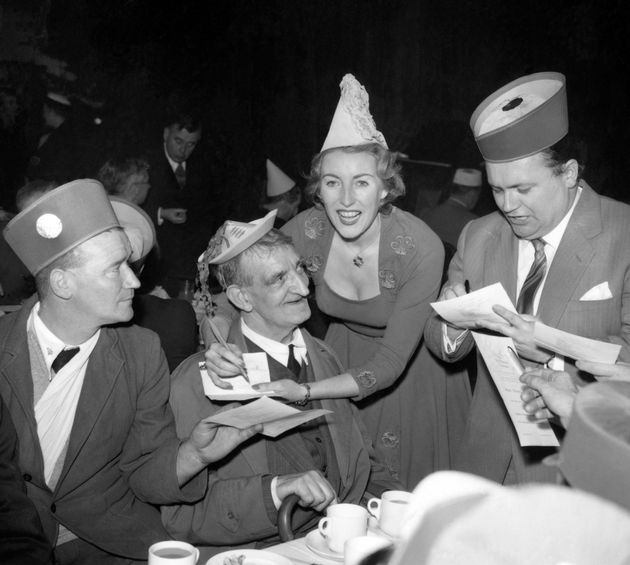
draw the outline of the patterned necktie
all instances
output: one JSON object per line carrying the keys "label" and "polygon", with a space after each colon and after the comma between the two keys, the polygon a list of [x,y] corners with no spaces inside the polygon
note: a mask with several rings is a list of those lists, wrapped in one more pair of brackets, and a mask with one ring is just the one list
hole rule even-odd
{"label": "patterned necktie", "polygon": [[78,353],[80,349],[79,347],[72,347],[61,351],[54,360],[51,367],[53,373],[57,373]]}
{"label": "patterned necktie", "polygon": [[522,287],[517,302],[517,310],[519,313],[533,315],[534,311],[534,299],[536,292],[546,273],[546,257],[544,251],[545,242],[542,238],[531,240],[535,250],[534,261]]}
{"label": "patterned necktie", "polygon": [[174,172],[175,172],[175,176],[180,188],[184,188],[186,184],[186,173],[185,169],[181,163],[179,163],[176,168]]}
{"label": "patterned necktie", "polygon": [[288,358],[287,367],[294,375],[299,376],[301,368],[301,364],[297,360],[294,354],[294,345],[289,343],[289,354]]}

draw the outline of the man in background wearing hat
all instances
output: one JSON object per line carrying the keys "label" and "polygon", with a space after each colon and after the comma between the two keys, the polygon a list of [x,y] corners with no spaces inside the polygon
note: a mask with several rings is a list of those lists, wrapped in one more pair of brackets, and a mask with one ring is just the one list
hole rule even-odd
{"label": "man in background wearing hat", "polygon": [[[630,207],[600,196],[580,177],[580,167],[570,146],[564,76],[558,73],[537,73],[514,81],[487,98],[472,115],[471,124],[478,146],[486,161],[486,173],[499,211],[469,223],[460,237],[457,252],[449,268],[449,278],[440,295],[441,300],[452,298],[500,281],[520,313],[516,315],[497,305],[495,312],[504,318],[505,324],[480,323],[484,327],[512,338],[524,363],[531,366],[545,365],[568,371],[578,386],[584,385],[572,360],[560,358],[536,346],[533,339],[533,316],[550,326],[586,337],[603,340],[615,339],[622,344],[621,359],[629,359],[630,282],[626,274],[630,271]],[[504,405],[483,361],[479,358],[477,380],[465,435],[453,467],[505,483],[555,480],[557,471],[541,462],[555,448],[521,447]],[[479,321],[472,321],[467,327],[451,327],[435,316],[427,322],[425,337],[432,350],[446,360],[458,360],[474,346],[468,329],[479,328]]]}
{"label": "man in background wearing hat", "polygon": [[271,161],[267,158],[266,163],[267,178],[265,188],[265,195],[261,204],[261,208],[268,211],[276,209],[277,213],[274,223],[274,227],[279,229],[288,221],[298,213],[302,199],[301,190],[296,183]]}
{"label": "man in background wearing hat", "polygon": [[[333,501],[358,503],[367,489],[379,495],[383,490],[401,488],[384,467],[371,459],[371,451],[364,442],[365,434],[355,416],[355,410],[347,399],[310,400],[310,383],[343,372],[338,359],[329,347],[299,327],[309,316],[307,275],[289,237],[272,227],[276,211],[250,224],[228,221],[214,236],[200,261],[215,269],[216,276],[240,314],[231,327],[228,341],[243,352],[265,352],[272,382],[279,379],[291,379],[299,383],[304,393],[304,400],[295,404],[311,409],[320,407],[333,412],[287,432],[276,438],[259,438],[217,467],[210,477],[206,496],[196,504],[163,507],[164,524],[172,535],[198,545],[224,546],[249,544],[266,545],[278,542],[278,510],[283,499],[293,493],[300,498],[300,506],[294,513],[292,525],[303,534],[315,526],[323,510]],[[199,353],[192,356],[173,373],[170,399],[179,436],[189,435],[195,419],[212,416],[221,405],[205,396],[199,366],[205,354]]]}
{"label": "man in background wearing hat", "polygon": [[481,191],[482,179],[481,171],[469,168],[458,168],[455,172],[448,193],[448,198],[440,204],[422,214],[421,217],[442,240],[450,245],[455,249],[457,245],[457,241],[462,230],[468,222],[479,217],[472,211],[477,203]]}
{"label": "man in background wearing hat", "polygon": [[133,261],[142,242],[133,237],[135,247],[128,240],[100,182],[80,179],[49,192],[16,216],[5,229],[6,241],[35,276],[38,296],[28,300],[19,311],[0,318],[0,390],[19,435],[19,464],[49,540],[54,544],[57,563],[124,563],[145,559],[148,545],[167,537],[154,504],[195,501],[204,494],[207,482],[206,465],[220,459],[259,429],[251,428],[241,432],[200,422],[185,441],[177,439],[168,402],[169,375],[157,335],[137,327],[110,326],[131,319],[133,294],[139,283],[126,261]]}
{"label": "man in background wearing hat", "polygon": [[79,152],[85,134],[79,126],[79,122],[73,111],[73,106],[68,97],[60,93],[49,92],[44,99],[42,106],[43,131],[34,152],[30,158],[26,173],[29,180],[41,179],[50,180],[62,183],[78,177],[82,172],[83,151]]}

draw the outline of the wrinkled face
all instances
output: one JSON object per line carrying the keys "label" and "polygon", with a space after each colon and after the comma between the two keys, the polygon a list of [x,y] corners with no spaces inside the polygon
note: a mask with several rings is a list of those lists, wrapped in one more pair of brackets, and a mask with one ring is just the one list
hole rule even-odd
{"label": "wrinkled face", "polygon": [[128,179],[124,189],[124,193],[127,194],[132,202],[138,205],[143,204],[147,198],[148,192],[151,186],[149,182],[149,175],[147,171],[143,171],[131,175]]}
{"label": "wrinkled face", "polygon": [[111,230],[98,235],[83,243],[79,249],[83,260],[80,266],[68,269],[69,276],[73,285],[72,301],[85,320],[96,326],[128,321],[133,317],[132,302],[134,290],[141,285],[127,263],[130,252],[129,241],[122,230]]}
{"label": "wrinkled face", "polygon": [[539,153],[532,156],[506,163],[486,163],[488,182],[492,189],[495,202],[510,224],[517,237],[530,240],[545,236],[557,226],[571,207],[575,196],[574,188],[577,181],[577,163],[572,160],[565,163],[565,171],[559,175],[554,175],[554,171],[547,165],[543,155]]}
{"label": "wrinkled face", "polygon": [[376,170],[376,159],[370,153],[346,153],[342,151],[334,151],[324,156],[321,165],[321,182],[319,190],[319,194],[327,214],[334,228],[343,239],[350,240],[355,240],[369,230],[378,214],[383,198],[387,195],[387,191]]}
{"label": "wrinkled face", "polygon": [[309,293],[308,280],[300,259],[292,246],[281,245],[268,252],[264,250],[260,253],[248,254],[242,258],[242,267],[253,283],[242,288],[243,293],[247,296],[252,311],[247,313],[246,323],[255,331],[277,341],[283,341],[294,329],[310,317],[310,310],[307,299]]}
{"label": "wrinkled face", "polygon": [[172,160],[178,163],[185,162],[190,156],[201,138],[201,129],[191,132],[184,128],[180,128],[176,123],[164,129],[163,137],[167,153]]}

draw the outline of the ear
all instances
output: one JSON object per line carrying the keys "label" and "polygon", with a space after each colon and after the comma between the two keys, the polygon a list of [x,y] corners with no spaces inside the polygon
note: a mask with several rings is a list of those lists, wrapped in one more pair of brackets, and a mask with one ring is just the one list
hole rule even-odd
{"label": "ear", "polygon": [[170,129],[169,127],[165,127],[163,133],[163,141],[167,142],[166,141],[170,131]]}
{"label": "ear", "polygon": [[579,165],[575,159],[569,159],[564,165],[564,169],[562,174],[564,178],[567,187],[572,188],[576,187],[578,181]]}
{"label": "ear", "polygon": [[250,300],[249,295],[245,289],[236,285],[230,285],[226,290],[226,294],[229,300],[241,311],[249,313],[253,310],[253,306]]}
{"label": "ear", "polygon": [[63,300],[68,300],[73,297],[75,285],[72,274],[61,269],[54,269],[50,274],[49,282],[51,291],[54,295]]}

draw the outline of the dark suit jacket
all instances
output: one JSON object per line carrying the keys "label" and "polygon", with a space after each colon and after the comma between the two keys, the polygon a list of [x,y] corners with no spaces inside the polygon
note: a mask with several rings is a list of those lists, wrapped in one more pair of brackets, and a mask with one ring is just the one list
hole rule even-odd
{"label": "dark suit jacket", "polygon": [[477,215],[458,202],[448,198],[447,200],[433,208],[422,213],[420,217],[440,238],[443,242],[447,242],[456,248],[459,236],[465,225],[470,221],[477,218]]}
{"label": "dark suit jacket", "polygon": [[171,372],[184,360],[198,350],[198,331],[195,313],[189,302],[181,299],[165,299],[150,295],[135,295],[133,301],[134,316],[132,323],[149,329],[158,334],[162,348],[164,352]]}
{"label": "dark suit jacket", "polygon": [[23,473],[29,476],[27,483],[29,497],[34,501],[49,539],[55,542],[59,522],[81,538],[107,552],[135,559],[146,559],[147,548],[153,543],[168,538],[155,505],[172,502],[193,502],[203,495],[206,484],[206,473],[201,473],[180,490],[176,475],[176,460],[180,442],[176,437],[172,413],[168,404],[169,375],[158,338],[154,333],[135,326],[119,328],[104,327],[89,361],[70,437],[63,469],[53,492],[45,483],[43,459],[38,436],[33,404],[33,388],[26,328],[27,319],[35,302],[33,297],[17,312],[0,318],[0,392],[10,412],[19,436],[19,462]]}
{"label": "dark suit jacket", "polygon": [[[162,509],[164,523],[172,536],[197,544],[209,544],[218,546],[252,544],[257,541],[279,540],[277,536],[277,525],[270,518],[266,509],[263,476],[271,474],[267,453],[267,442],[274,441],[259,435],[242,449],[223,461],[209,477],[208,493],[204,499],[194,505],[167,506]],[[356,408],[346,399],[329,399],[321,401],[322,408],[333,410],[332,414],[325,416],[334,448],[342,486],[337,494],[340,502],[359,503],[367,489],[377,495],[388,489],[402,489],[401,484],[392,478],[386,467],[374,459],[370,440],[357,415]],[[201,353],[188,358],[173,374],[170,400],[175,416],[178,435],[188,435],[194,421],[214,414],[224,403],[211,401],[204,394],[198,363],[204,359]],[[336,356],[329,347],[302,330],[314,376],[319,380],[342,373],[343,369]],[[312,469],[312,459],[304,447],[284,455],[297,470],[304,471]],[[236,319],[232,326],[229,341],[236,344],[242,351],[248,351],[240,329],[240,320]]]}
{"label": "dark suit jacket", "polygon": [[[217,211],[221,209],[213,192],[213,181],[205,164],[199,147],[192,153],[186,164],[186,187],[180,188],[164,151],[163,145],[161,144],[145,156],[150,166],[149,173],[151,188],[143,207],[156,224],[162,264],[160,280],[163,284],[167,277],[194,280],[197,270],[196,266],[199,255],[205,251],[209,240],[224,219]],[[187,221],[182,224],[174,224],[166,220],[158,227],[157,214],[159,207],[166,208],[183,208],[187,210]],[[165,288],[172,297],[178,293],[172,288]]]}
{"label": "dark suit jacket", "polygon": [[25,485],[18,465],[17,436],[9,413],[0,398],[0,562],[4,565],[44,565],[52,562],[52,547],[44,534],[40,520],[34,505],[27,495]]}
{"label": "dark suit jacket", "polygon": [[[620,360],[630,361],[630,206],[598,195],[583,181],[583,190],[551,265],[542,293],[537,315],[545,324],[579,335],[595,339],[616,341],[623,345]],[[456,468],[502,482],[513,457],[518,482],[535,480],[555,481],[556,470],[541,465],[531,449],[521,448],[508,415],[482,359],[478,355],[478,375],[464,440],[455,463]],[[502,283],[511,299],[516,304],[518,241],[508,223],[500,213],[496,212],[469,223],[461,235],[457,252],[449,268],[449,283],[469,281],[472,291],[497,282]],[[443,348],[440,319],[434,314],[428,321],[424,336],[431,350],[447,361],[460,359],[474,346],[471,335],[466,338],[454,354],[448,355]],[[604,300],[584,301],[580,298],[593,287],[608,282],[612,297]],[[569,362],[565,368],[578,378],[575,366]]]}

